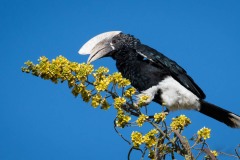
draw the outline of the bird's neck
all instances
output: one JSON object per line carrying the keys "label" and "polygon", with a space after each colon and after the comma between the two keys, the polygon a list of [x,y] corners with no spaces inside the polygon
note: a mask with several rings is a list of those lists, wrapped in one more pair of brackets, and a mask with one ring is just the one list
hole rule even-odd
{"label": "bird's neck", "polygon": [[135,74],[136,73],[138,72],[138,66],[140,62],[138,59],[139,59],[139,55],[135,52],[130,50],[131,51],[123,51],[116,53],[113,57],[116,61],[116,65],[119,72],[121,72],[124,77],[131,80]]}

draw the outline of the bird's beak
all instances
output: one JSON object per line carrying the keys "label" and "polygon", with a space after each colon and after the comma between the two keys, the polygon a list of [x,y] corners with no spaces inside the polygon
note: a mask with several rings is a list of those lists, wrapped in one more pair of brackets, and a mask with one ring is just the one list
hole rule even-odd
{"label": "bird's beak", "polygon": [[85,55],[86,54],[90,54],[88,60],[89,64],[90,63],[96,60],[108,55],[108,54],[114,50],[114,48],[111,44],[112,38],[118,34],[122,32],[120,31],[113,31],[109,32],[106,32],[98,35],[94,37],[84,44],[80,49],[78,53],[81,54]]}

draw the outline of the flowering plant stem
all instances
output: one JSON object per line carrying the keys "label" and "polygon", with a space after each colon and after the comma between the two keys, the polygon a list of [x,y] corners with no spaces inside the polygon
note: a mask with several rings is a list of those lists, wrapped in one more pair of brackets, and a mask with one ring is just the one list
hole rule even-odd
{"label": "flowering plant stem", "polygon": [[[130,80],[125,79],[118,71],[109,75],[109,69],[105,67],[100,67],[96,70],[91,64],[72,62],[61,56],[55,57],[57,58],[50,61],[44,56],[39,58],[37,65],[30,61],[25,62],[25,66],[21,70],[26,73],[31,73],[35,76],[40,77],[45,80],[49,80],[54,83],[67,82],[68,86],[72,91],[72,94],[76,97],[80,96],[83,101],[87,102],[91,102],[91,106],[95,108],[99,107],[104,110],[108,110],[112,106],[116,111],[116,117],[114,120],[114,129],[119,136],[131,146],[127,157],[131,160],[131,153],[135,150],[139,151],[143,160],[146,157],[157,160],[164,159],[169,155],[173,158],[181,156],[188,160],[193,159],[214,159],[221,154],[231,157],[239,158],[238,147],[235,151],[236,155],[226,154],[222,152],[211,150],[205,140],[210,139],[211,129],[204,127],[198,131],[196,131],[193,137],[188,139],[183,135],[183,131],[187,131],[187,129],[191,123],[190,119],[184,115],[181,115],[172,119],[172,120],[169,126],[166,121],[169,117],[166,112],[160,112],[153,115],[149,115],[148,110],[150,104],[146,103],[148,99],[148,95],[139,94],[135,88],[131,86]],[[128,140],[117,128],[130,128],[135,129],[128,136],[132,140]],[[137,130],[146,126],[148,126],[143,133]],[[136,130],[136,126],[140,127]],[[149,126],[153,127],[149,130]]]}

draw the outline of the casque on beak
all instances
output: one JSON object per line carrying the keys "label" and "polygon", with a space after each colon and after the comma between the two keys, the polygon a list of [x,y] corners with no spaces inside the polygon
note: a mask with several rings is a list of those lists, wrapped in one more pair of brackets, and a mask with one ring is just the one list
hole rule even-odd
{"label": "casque on beak", "polygon": [[98,35],[94,37],[84,44],[80,49],[78,53],[83,55],[88,54],[90,54],[87,62],[91,63],[92,62],[105,56],[114,50],[114,48],[111,44],[112,38],[122,32],[120,31],[109,31],[111,32],[106,32]]}

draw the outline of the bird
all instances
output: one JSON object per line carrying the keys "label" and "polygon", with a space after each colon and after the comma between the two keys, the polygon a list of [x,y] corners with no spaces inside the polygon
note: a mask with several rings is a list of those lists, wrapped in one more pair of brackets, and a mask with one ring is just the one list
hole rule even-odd
{"label": "bird", "polygon": [[216,120],[223,123],[232,128],[240,128],[240,116],[232,112],[210,103],[205,100],[206,96],[202,89],[201,89],[182,67],[172,60],[160,52],[146,45],[141,43],[141,41],[130,34],[126,34],[121,31],[108,31],[95,36],[86,42],[80,49],[78,53],[82,55],[89,55],[87,62],[90,63],[104,57],[110,57],[116,61],[116,67],[123,77],[129,79],[131,83],[131,85],[139,91],[140,95],[144,95],[149,96],[146,103],[155,102],[166,107],[168,111],[183,110],[195,110]]}

